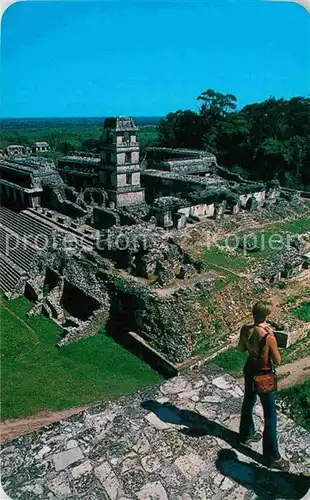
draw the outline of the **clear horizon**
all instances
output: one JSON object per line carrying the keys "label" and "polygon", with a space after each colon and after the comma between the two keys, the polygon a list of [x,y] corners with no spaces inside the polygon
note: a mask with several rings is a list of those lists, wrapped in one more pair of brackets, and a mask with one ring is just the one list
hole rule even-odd
{"label": "clear horizon", "polygon": [[160,117],[179,109],[197,110],[199,105],[195,98],[207,88],[238,96],[238,109],[254,102],[260,102],[270,97],[289,99],[296,96],[309,96],[310,73],[307,69],[310,61],[310,29],[309,16],[305,10],[295,3],[252,0],[240,2],[224,0],[220,2],[146,2],[142,3],[88,2],[21,2],[13,4],[4,14],[2,22],[1,73],[1,119],[37,119],[92,118],[121,115],[139,117]]}

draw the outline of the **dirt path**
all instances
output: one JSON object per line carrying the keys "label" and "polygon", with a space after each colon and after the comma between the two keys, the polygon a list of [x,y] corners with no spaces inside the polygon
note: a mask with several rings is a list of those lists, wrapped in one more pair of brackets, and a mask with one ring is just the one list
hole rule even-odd
{"label": "dirt path", "polygon": [[44,426],[58,421],[67,418],[84,410],[90,406],[81,406],[65,410],[56,412],[42,412],[30,417],[22,419],[18,419],[6,420],[0,423],[0,442],[3,443],[9,440],[13,439],[22,435],[36,430]]}
{"label": "dirt path", "polygon": [[286,375],[285,378],[279,380],[279,388],[282,389],[290,387],[298,383],[301,383],[310,378],[310,356],[297,360],[294,362],[281,366],[277,370],[277,375]]}

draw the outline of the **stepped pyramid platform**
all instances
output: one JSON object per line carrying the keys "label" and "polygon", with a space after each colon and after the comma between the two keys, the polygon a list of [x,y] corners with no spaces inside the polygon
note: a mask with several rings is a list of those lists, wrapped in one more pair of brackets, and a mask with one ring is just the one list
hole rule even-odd
{"label": "stepped pyramid platform", "polygon": [[23,278],[24,283],[29,276],[33,263],[37,254],[42,250],[46,249],[50,237],[53,231],[57,231],[72,236],[77,243],[89,249],[92,248],[93,242],[88,236],[70,228],[64,228],[55,221],[49,220],[38,211],[28,209],[17,211],[2,205],[0,208],[0,290],[5,293],[9,293],[16,291],[16,287]]}
{"label": "stepped pyramid platform", "polygon": [[[13,499],[130,500],[179,500],[296,499],[307,498],[310,480],[306,473],[310,463],[310,434],[283,415],[279,413],[279,439],[281,450],[292,462],[289,474],[268,469],[262,465],[261,442],[249,447],[238,445],[237,434],[243,392],[237,381],[215,366],[210,365],[202,369],[168,380],[160,386],[91,407],[86,411],[5,444],[2,450],[2,485],[6,493]],[[262,411],[258,404],[255,415],[258,429],[262,427]]]}
{"label": "stepped pyramid platform", "polygon": [[26,211],[16,212],[2,205],[0,208],[0,290],[6,293],[13,292],[22,279],[25,278],[31,267],[39,248],[45,244],[52,230],[52,228],[45,225],[29,216]]}

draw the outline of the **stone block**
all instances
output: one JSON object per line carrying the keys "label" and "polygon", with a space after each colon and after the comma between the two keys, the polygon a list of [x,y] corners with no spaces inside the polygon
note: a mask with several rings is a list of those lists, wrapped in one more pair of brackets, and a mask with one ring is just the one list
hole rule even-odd
{"label": "stone block", "polygon": [[52,457],[56,471],[58,471],[62,470],[66,468],[73,463],[83,458],[84,456],[80,448],[76,447],[56,454]]}
{"label": "stone block", "polygon": [[136,492],[136,497],[140,500],[168,500],[168,497],[166,492],[164,488],[160,482],[156,481],[152,483],[147,483],[137,494]]}
{"label": "stone block", "polygon": [[73,478],[76,479],[85,474],[89,472],[91,472],[92,468],[91,464],[89,460],[87,460],[78,466],[74,467],[71,471]]}

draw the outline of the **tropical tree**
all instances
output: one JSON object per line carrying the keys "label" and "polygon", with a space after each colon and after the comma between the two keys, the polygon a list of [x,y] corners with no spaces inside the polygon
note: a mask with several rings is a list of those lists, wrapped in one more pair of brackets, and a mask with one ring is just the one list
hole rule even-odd
{"label": "tropical tree", "polygon": [[181,148],[183,147],[196,149],[201,148],[203,131],[202,128],[202,124],[200,116],[196,113],[190,110],[186,110],[184,111],[180,110],[174,113],[169,113],[166,118],[160,121],[157,128],[159,136],[159,140],[162,145],[168,147],[176,147]]}
{"label": "tropical tree", "polygon": [[271,97],[263,102],[250,104],[237,112],[237,99],[234,95],[220,93],[210,89],[202,92],[196,99],[201,102],[198,112],[187,110],[180,110],[175,113],[170,113],[158,124],[159,142],[165,146],[176,147],[201,148],[216,154],[220,163],[230,168],[239,169],[253,179],[270,179],[276,176],[286,185],[301,187],[310,185],[310,98],[296,97],[288,100]]}
{"label": "tropical tree", "polygon": [[225,117],[228,112],[236,110],[237,104],[237,99],[234,95],[230,94],[224,94],[217,92],[212,89],[207,90],[202,92],[197,98],[197,100],[203,101],[200,108],[200,114],[205,117],[209,119],[214,118]]}

